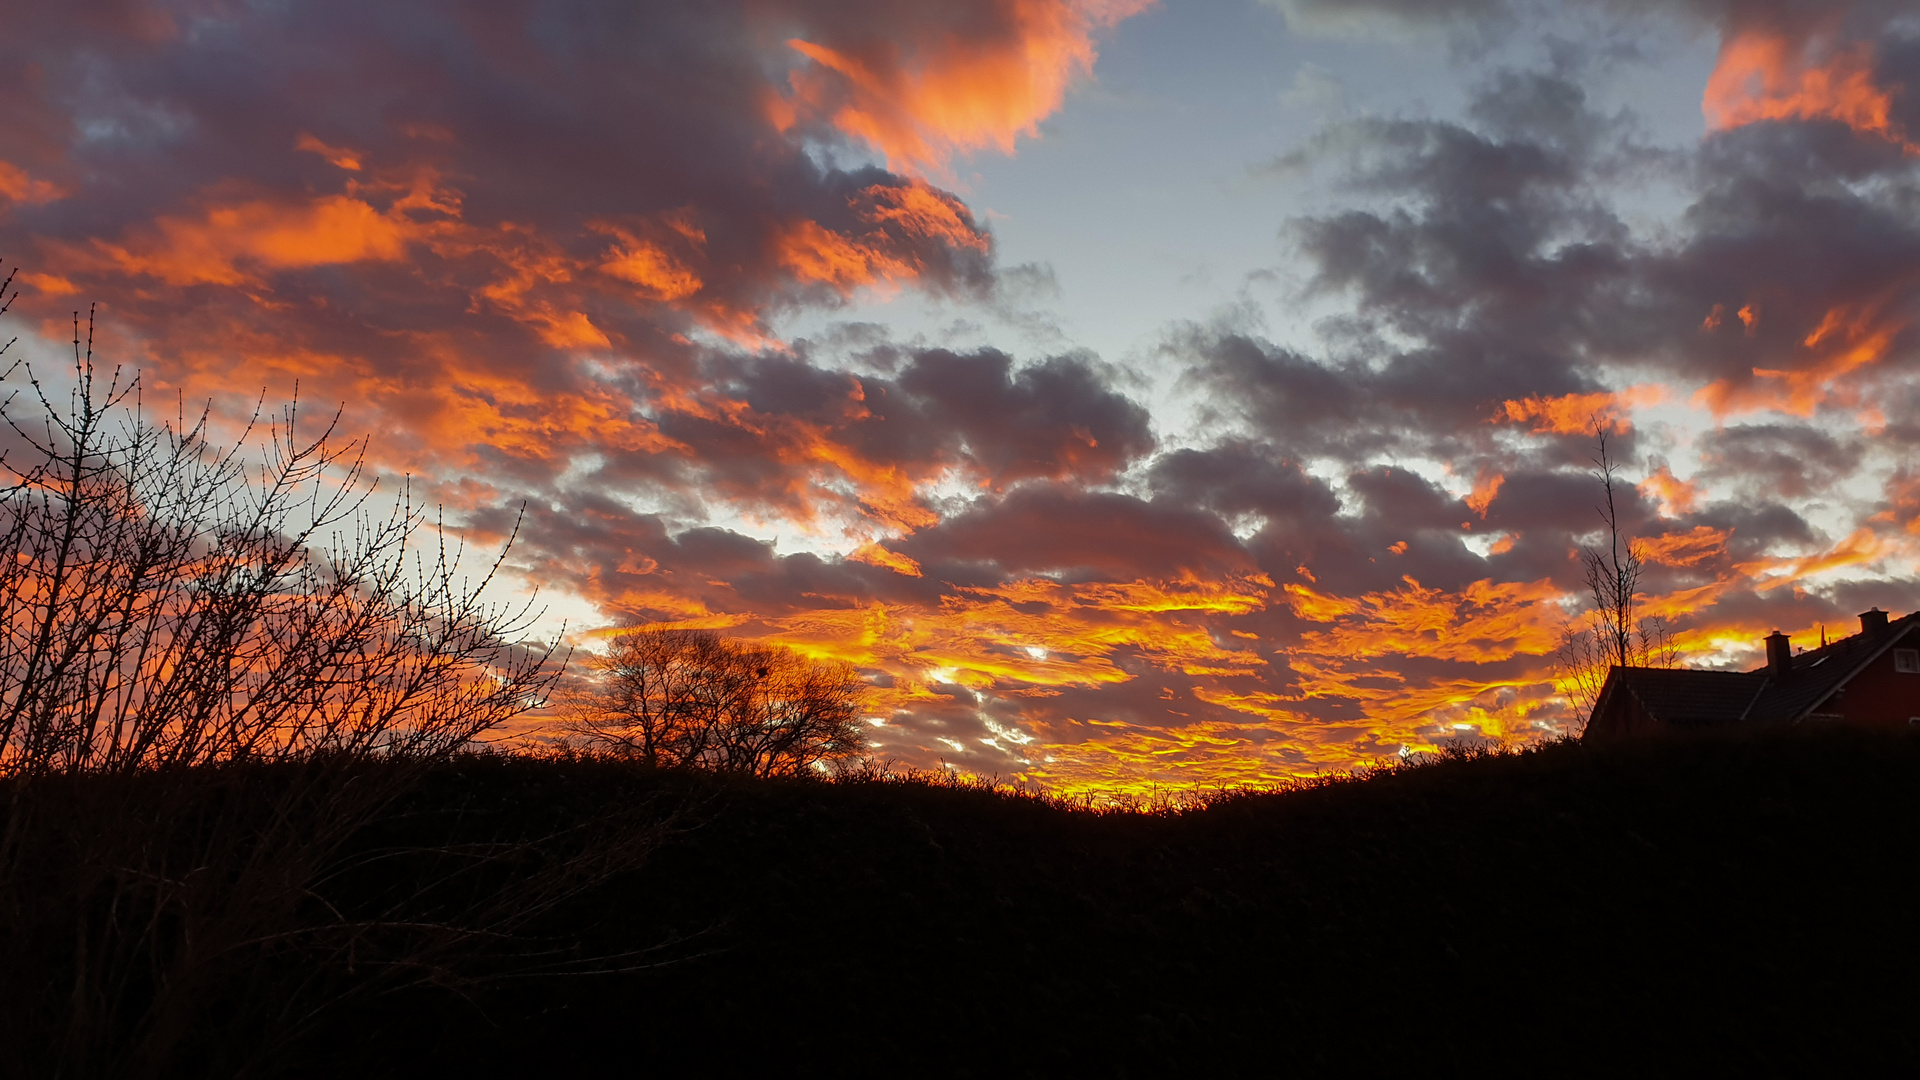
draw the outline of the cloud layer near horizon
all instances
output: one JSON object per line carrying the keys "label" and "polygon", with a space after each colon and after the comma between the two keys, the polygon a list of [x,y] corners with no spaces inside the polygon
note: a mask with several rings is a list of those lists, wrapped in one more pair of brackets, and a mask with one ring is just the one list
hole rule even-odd
{"label": "cloud layer near horizon", "polygon": [[[1278,222],[1319,322],[1313,342],[1275,342],[1234,318],[1171,320],[1160,352],[1205,420],[1200,435],[1169,441],[1149,401],[1101,357],[899,345],[878,331],[838,348],[777,338],[781,317],[908,289],[990,306],[1010,287],[988,230],[951,175],[967,153],[1012,153],[1094,68],[1101,37],[1143,5],[1079,0],[981,0],[941,5],[762,2],[625,5],[580,1],[499,5],[10,4],[0,101],[0,243],[27,271],[23,310],[57,330],[73,305],[94,299],[152,385],[249,404],[260,385],[346,405],[386,468],[413,470],[484,539],[529,506],[519,559],[531,580],[592,602],[611,625],[663,620],[773,639],[859,664],[874,682],[879,755],[1082,788],[1268,779],[1368,760],[1466,732],[1526,737],[1565,728],[1548,657],[1580,582],[1575,547],[1593,530],[1592,423],[1608,424],[1633,480],[1623,510],[1654,556],[1649,600],[1696,662],[1738,663],[1760,632],[1845,626],[1865,606],[1914,608],[1920,502],[1914,320],[1920,309],[1920,35],[1889,5],[1698,3],[1685,8],[1722,43],[1696,147],[1648,146],[1630,118],[1591,105],[1577,67],[1491,73],[1460,118],[1343,120],[1282,164],[1339,178],[1346,208]],[[1339,10],[1492,29],[1528,17],[1503,3],[1381,4]],[[1655,184],[1681,192],[1686,209],[1658,236],[1629,224],[1635,193]],[[1333,9],[1297,0],[1279,6],[1307,26]],[[783,551],[770,537],[799,533],[812,551]]]}

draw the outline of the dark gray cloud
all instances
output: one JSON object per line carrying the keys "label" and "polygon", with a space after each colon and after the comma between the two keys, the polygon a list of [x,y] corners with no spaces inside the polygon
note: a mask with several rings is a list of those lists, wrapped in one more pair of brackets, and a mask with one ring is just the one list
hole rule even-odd
{"label": "dark gray cloud", "polygon": [[1311,270],[1307,296],[1344,300],[1347,312],[1322,324],[1338,359],[1310,358],[1241,337],[1190,331],[1171,344],[1196,360],[1196,375],[1223,409],[1240,412],[1291,452],[1313,454],[1341,447],[1361,455],[1392,450],[1449,457],[1481,438],[1503,400],[1596,391],[1603,382],[1600,363],[1632,352],[1638,336],[1626,331],[1637,250],[1600,192],[1604,181],[1651,158],[1632,141],[1630,126],[1587,109],[1583,90],[1562,77],[1505,73],[1485,85],[1471,112],[1481,123],[1369,119],[1337,126],[1305,156],[1340,170],[1343,184],[1379,198],[1385,205],[1295,221],[1287,228]]}
{"label": "dark gray cloud", "polygon": [[1703,477],[1731,480],[1753,495],[1796,498],[1828,494],[1859,470],[1866,447],[1857,440],[1840,438],[1811,426],[1773,423],[1734,425],[1706,433],[1700,443],[1704,462]]}
{"label": "dark gray cloud", "polygon": [[[1820,24],[1847,22],[1860,29],[1875,29],[1910,10],[1901,0],[1578,0],[1571,6],[1589,8],[1620,18],[1676,17],[1718,27],[1764,26],[1801,34]],[[1534,0],[1267,0],[1293,22],[1304,28],[1353,32],[1384,26],[1456,28],[1466,26],[1481,31],[1515,31],[1554,6]]]}
{"label": "dark gray cloud", "polygon": [[1325,483],[1303,472],[1297,463],[1279,455],[1271,443],[1237,438],[1205,449],[1184,448],[1158,456],[1148,470],[1148,482],[1157,499],[1204,508],[1228,519],[1251,514],[1283,521],[1320,521],[1331,517],[1341,509],[1339,500]]}
{"label": "dark gray cloud", "polygon": [[[1580,570],[1569,549],[1599,528],[1587,417],[1604,415],[1610,388],[1645,380],[1718,411],[1730,423],[1701,437],[1699,484],[1738,494],[1736,502],[1685,499],[1662,518],[1659,498],[1626,487],[1617,497],[1623,525],[1664,553],[1648,578],[1655,592],[1713,586],[1720,606],[1694,616],[1720,624],[1823,612],[1841,601],[1771,583],[1792,566],[1778,555],[1841,543],[1788,504],[1827,495],[1863,473],[1868,448],[1911,437],[1891,404],[1914,394],[1920,219],[1915,158],[1888,136],[1817,114],[1738,126],[1683,154],[1640,144],[1632,116],[1595,113],[1572,72],[1494,74],[1459,121],[1368,119],[1337,125],[1286,164],[1330,170],[1361,205],[1288,225],[1309,270],[1305,299],[1344,301],[1319,327],[1324,352],[1275,345],[1237,330],[1190,326],[1170,334],[1166,348],[1190,361],[1194,384],[1272,460],[1327,458],[1357,466],[1346,478],[1338,533],[1360,557],[1328,557],[1328,538],[1297,527],[1290,543],[1259,550],[1274,573],[1308,550],[1315,574],[1343,595],[1386,588],[1394,574],[1457,589],[1477,577],[1548,581],[1577,594]],[[1648,177],[1685,186],[1693,199],[1670,234],[1637,235],[1613,206],[1623,182]],[[1483,513],[1412,474],[1369,465],[1384,458],[1445,461],[1462,483],[1500,478]],[[1751,4],[1702,14],[1796,27],[1816,10]],[[1610,449],[1635,480],[1652,470],[1643,431],[1617,430]],[[1828,432],[1877,415],[1889,418],[1874,444]],[[1904,71],[1906,38],[1883,40],[1881,74]],[[1507,403],[1568,402],[1553,424]],[[1889,544],[1907,517],[1890,509],[1880,519]],[[1491,7],[1470,4],[1455,12],[1487,16]],[[1381,548],[1402,540],[1406,548],[1383,560]]]}
{"label": "dark gray cloud", "polygon": [[1003,498],[986,500],[899,545],[901,550],[929,566],[955,563],[991,567],[1001,575],[1057,574],[1069,579],[1114,578],[1125,580],[1179,577],[1183,571],[1211,574],[1252,568],[1252,561],[1219,517],[1182,508],[1158,505],[1119,493],[1089,492],[1055,485],[1033,484],[1014,488]]}

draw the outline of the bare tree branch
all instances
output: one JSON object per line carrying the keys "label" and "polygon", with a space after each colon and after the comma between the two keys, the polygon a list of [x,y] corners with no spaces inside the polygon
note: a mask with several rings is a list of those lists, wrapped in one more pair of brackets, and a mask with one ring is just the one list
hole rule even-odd
{"label": "bare tree branch", "polygon": [[[259,405],[235,442],[216,444],[208,409],[156,423],[145,414],[138,376],[99,370],[75,313],[71,389],[56,390],[21,361],[5,369],[0,435],[0,958],[12,976],[0,990],[0,1010],[40,1036],[0,1045],[0,1072],[77,1077],[248,1072],[342,1001],[412,984],[458,985],[478,959],[520,953],[515,972],[627,966],[506,941],[591,883],[632,867],[661,832],[660,814],[606,818],[480,848],[399,846],[383,855],[414,868],[409,888],[366,882],[365,841],[434,769],[473,749],[479,736],[545,702],[567,659],[556,645],[527,639],[538,610],[485,599],[514,538],[468,578],[462,548],[403,484],[386,506],[372,501],[363,443],[338,438],[339,414],[310,431],[294,403],[275,413]],[[215,1027],[235,1033],[245,1059],[183,1064]],[[11,302],[10,277],[0,284],[0,313]]]}
{"label": "bare tree branch", "polygon": [[1573,703],[1583,719],[1590,716],[1612,667],[1673,667],[1678,658],[1670,629],[1663,619],[1638,617],[1641,581],[1646,564],[1646,547],[1626,533],[1616,496],[1619,468],[1608,448],[1609,426],[1602,418],[1594,418],[1595,447],[1593,476],[1602,487],[1603,501],[1596,509],[1606,528],[1606,546],[1582,548],[1581,557],[1591,609],[1564,625],[1556,655],[1557,689]]}

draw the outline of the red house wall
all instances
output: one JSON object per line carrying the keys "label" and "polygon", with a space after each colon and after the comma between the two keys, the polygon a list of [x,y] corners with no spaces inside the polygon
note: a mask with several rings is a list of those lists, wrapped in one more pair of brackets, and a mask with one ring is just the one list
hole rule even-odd
{"label": "red house wall", "polygon": [[1815,711],[1823,713],[1839,713],[1847,722],[1878,727],[1907,727],[1910,718],[1920,717],[1920,674],[1895,671],[1894,649],[1920,649],[1920,634],[1909,628],[1902,639],[1889,648],[1844,687],[1837,701],[1830,701]]}

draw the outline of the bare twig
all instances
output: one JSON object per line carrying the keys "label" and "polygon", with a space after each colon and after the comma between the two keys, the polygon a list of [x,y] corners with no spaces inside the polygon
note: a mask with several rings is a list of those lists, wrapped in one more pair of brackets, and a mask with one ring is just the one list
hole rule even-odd
{"label": "bare twig", "polygon": [[1640,586],[1646,563],[1646,547],[1626,533],[1616,495],[1619,468],[1608,447],[1609,426],[1597,417],[1593,425],[1595,440],[1593,477],[1602,484],[1603,502],[1596,509],[1606,528],[1606,546],[1584,548],[1581,552],[1585,583],[1593,608],[1563,626],[1555,663],[1559,674],[1557,689],[1572,701],[1584,721],[1593,709],[1613,667],[1673,667],[1678,658],[1669,625],[1659,617],[1639,618]]}

